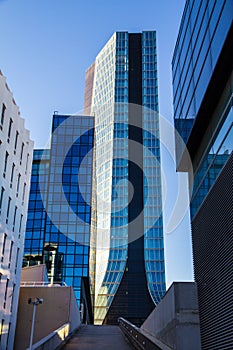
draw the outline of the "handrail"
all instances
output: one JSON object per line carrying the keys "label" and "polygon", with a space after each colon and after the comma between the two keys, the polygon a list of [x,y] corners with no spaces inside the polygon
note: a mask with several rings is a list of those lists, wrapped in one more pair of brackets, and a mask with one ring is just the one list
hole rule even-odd
{"label": "handrail", "polygon": [[158,339],[147,334],[142,330],[123,318],[119,316],[118,321],[119,325],[124,334],[126,335],[129,340],[137,350],[172,350],[170,347],[163,343],[159,340]]}
{"label": "handrail", "polygon": [[41,286],[51,287],[52,286],[54,287],[59,286],[66,286],[68,285],[64,282],[58,281],[60,282],[55,282],[52,284],[50,282],[40,281],[25,281],[20,283],[20,287]]}

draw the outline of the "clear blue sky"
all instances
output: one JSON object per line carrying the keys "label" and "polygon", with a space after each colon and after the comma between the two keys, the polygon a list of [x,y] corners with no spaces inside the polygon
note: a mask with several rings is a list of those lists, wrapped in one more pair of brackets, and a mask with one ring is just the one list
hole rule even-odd
{"label": "clear blue sky", "polygon": [[[81,110],[83,106],[85,71],[94,60],[96,55],[113,33],[118,30],[126,30],[130,32],[139,32],[143,30],[157,30],[160,113],[172,120],[172,100],[171,61],[185,0],[83,0],[0,0],[0,37],[1,41],[0,60],[0,68],[7,79],[8,84],[20,108],[21,114],[26,120],[26,126],[31,132],[31,137],[35,142],[37,148],[45,146],[50,135],[51,121],[52,114],[55,110],[65,114],[72,114]],[[174,280],[189,280],[192,275],[188,221],[187,216],[176,231],[166,236],[167,280],[168,285]],[[167,164],[166,172],[174,176],[174,166]],[[172,201],[170,201],[167,211],[171,211]]]}

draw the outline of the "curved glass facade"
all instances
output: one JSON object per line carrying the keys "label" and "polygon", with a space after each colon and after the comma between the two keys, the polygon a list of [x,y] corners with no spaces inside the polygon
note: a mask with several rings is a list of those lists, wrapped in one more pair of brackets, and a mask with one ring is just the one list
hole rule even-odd
{"label": "curved glass facade", "polygon": [[[128,101],[128,41],[127,33],[115,33],[104,48],[96,58],[95,67],[96,71],[94,80],[93,95],[93,112],[95,116],[96,138],[96,156],[95,160],[96,164],[96,214],[97,218],[96,237],[96,267],[95,290],[95,321],[97,324],[102,322],[112,301],[112,299],[119,285],[125,268],[127,256],[127,234],[128,214],[127,210],[128,198],[128,175],[127,160],[128,154],[127,147],[128,129],[127,131],[128,116],[128,105],[123,103]],[[119,215],[119,197],[121,201],[120,206],[124,208]],[[119,231],[119,226],[123,226]],[[116,102],[120,103],[115,105]]]}
{"label": "curved glass facade", "polygon": [[[143,209],[140,226],[140,234],[143,238],[144,257],[142,262],[146,277],[148,290],[155,303],[159,302],[165,291],[165,279],[162,210],[161,195],[160,147],[159,136],[158,101],[156,43],[156,34],[153,30],[139,34],[130,34],[126,32],[118,32],[114,34],[96,58],[93,88],[92,93],[92,112],[95,116],[95,188],[96,194],[94,204],[92,223],[94,227],[92,240],[97,247],[91,263],[91,270],[96,272],[92,274],[92,285],[95,290],[95,324],[102,324],[108,314],[123,278],[128,270],[130,256],[128,250],[132,240],[133,228],[132,223],[137,215],[137,204],[132,204],[135,193],[131,193],[132,171],[134,172],[132,154],[135,142],[139,142],[141,150],[146,149],[145,154],[141,151],[143,161],[140,169],[145,173],[141,183],[134,179],[136,186],[133,190],[138,192],[140,185],[142,193],[136,200]],[[137,103],[141,108],[134,107],[128,103]],[[130,284],[125,294],[131,293]],[[135,59],[140,64],[134,62],[134,69],[131,61]],[[136,35],[135,40],[130,40],[131,35]],[[136,116],[141,113],[138,122]]]}

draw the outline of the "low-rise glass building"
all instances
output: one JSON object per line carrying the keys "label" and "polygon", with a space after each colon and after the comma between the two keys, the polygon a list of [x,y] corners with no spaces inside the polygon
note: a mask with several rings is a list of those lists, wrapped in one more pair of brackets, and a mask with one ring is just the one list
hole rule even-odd
{"label": "low-rise glass building", "polygon": [[55,114],[53,118],[51,142],[50,149],[40,150],[35,150],[34,154],[28,212],[24,257],[24,265],[31,265],[45,262],[47,267],[50,283],[57,284],[64,282],[69,286],[73,286],[77,301],[80,305],[81,277],[89,275],[89,255],[90,233],[92,174],[92,154],[94,130],[94,121],[92,117],[82,116],[67,116]]}

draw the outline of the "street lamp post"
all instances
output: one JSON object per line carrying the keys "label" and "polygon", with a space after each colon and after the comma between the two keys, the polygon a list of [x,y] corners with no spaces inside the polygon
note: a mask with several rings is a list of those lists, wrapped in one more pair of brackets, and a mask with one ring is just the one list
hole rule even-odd
{"label": "street lamp post", "polygon": [[28,299],[28,304],[32,304],[33,305],[33,309],[32,322],[31,326],[30,341],[29,350],[32,350],[32,346],[34,334],[35,319],[36,313],[36,306],[43,303],[43,298],[35,298],[33,302],[31,298]]}

